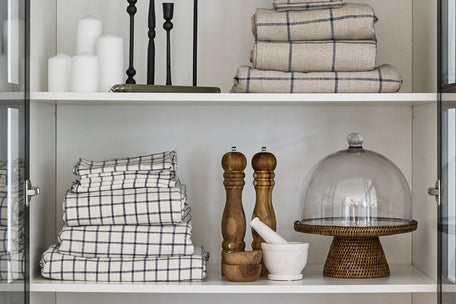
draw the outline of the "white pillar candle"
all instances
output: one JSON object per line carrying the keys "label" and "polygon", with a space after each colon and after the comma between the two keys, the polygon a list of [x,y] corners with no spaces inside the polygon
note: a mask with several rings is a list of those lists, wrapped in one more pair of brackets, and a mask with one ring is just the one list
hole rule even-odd
{"label": "white pillar candle", "polygon": [[98,60],[97,56],[89,54],[87,52],[77,55],[72,58],[71,88],[71,92],[97,92],[98,90],[99,73]]}
{"label": "white pillar candle", "polygon": [[107,34],[99,38],[96,45],[96,52],[99,62],[99,91],[106,92],[115,84],[119,84],[123,83],[124,77],[124,40],[120,37],[111,34]]}
{"label": "white pillar candle", "polygon": [[103,30],[103,26],[102,21],[94,17],[90,16],[87,16],[77,21],[77,54],[82,54],[80,53],[86,52],[90,54],[95,54],[96,41],[102,34]]}
{"label": "white pillar candle", "polygon": [[63,54],[58,54],[57,56],[53,57],[48,60],[48,92],[69,92],[71,85],[71,74],[72,60],[70,56]]}

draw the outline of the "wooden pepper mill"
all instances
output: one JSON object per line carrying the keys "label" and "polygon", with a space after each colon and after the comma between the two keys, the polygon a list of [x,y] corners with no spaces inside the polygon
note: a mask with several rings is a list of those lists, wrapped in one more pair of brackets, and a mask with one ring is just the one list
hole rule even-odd
{"label": "wooden pepper mill", "polygon": [[[275,175],[274,171],[278,162],[272,153],[266,152],[266,147],[262,147],[262,151],[254,155],[252,159],[252,166],[254,170],[254,183],[253,181],[256,193],[256,201],[252,219],[257,217],[265,224],[275,231],[276,229],[276,221],[275,214],[272,203],[272,192],[275,184],[274,179]],[[261,250],[261,243],[265,241],[252,229],[253,240],[252,245],[252,250]],[[264,276],[268,273],[266,268],[263,263],[262,275]]]}
{"label": "wooden pepper mill", "polygon": [[233,147],[231,152],[225,154],[222,159],[222,166],[225,171],[224,174],[224,184],[226,192],[226,201],[221,224],[223,238],[222,249],[222,264],[224,263],[223,258],[224,254],[228,252],[234,252],[243,251],[245,247],[244,237],[246,232],[246,219],[242,204],[242,191],[245,184],[244,178],[245,176],[244,169],[246,168],[247,162],[246,157],[241,153],[236,151],[236,147]]}

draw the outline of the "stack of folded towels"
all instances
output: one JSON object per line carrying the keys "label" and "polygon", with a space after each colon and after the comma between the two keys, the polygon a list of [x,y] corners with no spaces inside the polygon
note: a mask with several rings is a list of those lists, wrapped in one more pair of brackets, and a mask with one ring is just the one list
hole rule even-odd
{"label": "stack of folded towels", "polygon": [[66,194],[64,205],[64,226],[59,236],[60,245],[49,248],[43,255],[41,261],[42,275],[47,278],[62,280],[118,282],[200,281],[206,278],[208,254],[203,248],[194,248],[191,239],[191,219],[190,208],[187,202],[186,189],[176,176],[176,151],[167,152],[138,157],[97,162],[80,159],[73,172],[79,179]]}
{"label": "stack of folded towels", "polygon": [[377,19],[372,8],[366,4],[343,3],[339,0],[274,0],[274,9],[258,9],[252,19],[252,28],[256,41],[250,56],[253,67],[242,66],[238,71],[232,91],[238,93],[377,93],[400,91],[402,80],[398,72],[390,65],[375,66],[377,45],[374,27]]}
{"label": "stack of folded towels", "polygon": [[25,222],[23,210],[24,206],[23,197],[23,167],[24,163],[20,160],[12,163],[10,170],[13,181],[9,190],[8,187],[8,163],[5,161],[0,161],[0,280],[19,280],[24,278],[25,260]]}

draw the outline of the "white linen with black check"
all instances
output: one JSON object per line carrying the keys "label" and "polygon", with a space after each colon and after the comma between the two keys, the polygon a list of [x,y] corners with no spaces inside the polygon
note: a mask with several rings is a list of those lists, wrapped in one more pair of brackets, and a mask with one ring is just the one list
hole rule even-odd
{"label": "white linen with black check", "polygon": [[110,225],[162,225],[177,224],[182,222],[190,211],[187,202],[185,186],[181,185],[180,187],[166,188],[150,188],[128,189],[77,193],[67,192],[64,203],[64,221],[67,226]]}
{"label": "white linen with black check", "polygon": [[22,251],[17,253],[0,255],[0,281],[15,280],[20,280],[24,278],[25,268],[25,255]]}
{"label": "white linen with black check", "polygon": [[60,244],[59,249],[60,253],[75,256],[82,256],[88,258],[129,258],[153,256],[166,256],[189,255],[193,254],[194,248],[191,239],[191,233],[192,227],[190,223],[183,223],[178,225],[156,226],[127,226],[123,225],[115,226],[95,226],[63,227],[59,237]]}
{"label": "white linen with black check", "polygon": [[341,0],[339,1],[323,1],[319,2],[297,3],[290,3],[286,4],[274,3],[273,5],[274,9],[275,9],[280,12],[284,11],[303,10],[313,10],[320,9],[337,8],[342,6],[342,2]]}
{"label": "white linen with black check", "polygon": [[208,254],[203,248],[195,248],[194,255],[162,257],[131,258],[115,259],[93,258],[87,258],[61,254],[56,246],[52,246],[42,255],[41,264],[41,272],[43,277],[58,280],[88,281],[109,282],[158,282],[181,281],[201,281],[206,279]]}
{"label": "white linen with black check", "polygon": [[175,171],[177,167],[177,153],[174,151],[169,151],[165,152],[159,153],[149,155],[103,161],[93,161],[82,159],[77,163],[73,170],[73,173],[80,176],[89,174],[126,171],[140,171],[163,170]]}
{"label": "white linen with black check", "polygon": [[167,170],[165,171],[124,171],[118,172],[96,173],[81,176],[80,180],[77,181],[72,185],[71,192],[80,192],[101,191],[121,189],[140,188],[175,187],[178,182],[178,178],[175,176],[175,172]]}

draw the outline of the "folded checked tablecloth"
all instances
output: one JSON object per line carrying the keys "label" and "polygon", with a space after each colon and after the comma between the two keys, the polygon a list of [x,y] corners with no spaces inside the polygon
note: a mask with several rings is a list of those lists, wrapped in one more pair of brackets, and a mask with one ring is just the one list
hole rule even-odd
{"label": "folded checked tablecloth", "polygon": [[82,256],[88,258],[130,258],[154,256],[166,256],[189,255],[193,254],[194,248],[191,238],[191,233],[192,227],[190,223],[181,223],[183,224],[160,226],[139,226],[125,225],[91,226],[64,227],[59,235],[59,239],[60,243],[59,248],[60,253],[75,256]]}
{"label": "folded checked tablecloth", "polygon": [[187,203],[186,190],[185,185],[181,184],[180,187],[166,188],[148,188],[126,189],[107,191],[99,191],[74,193],[69,190],[66,194],[63,206],[63,217],[64,221],[67,226],[120,225],[162,225],[177,224],[182,222],[190,212],[190,208]]}
{"label": "folded checked tablecloth", "polygon": [[9,252],[19,252],[25,248],[25,228],[23,224],[22,226],[16,225],[11,225],[10,228],[4,226],[0,226],[0,255],[4,255]]}
{"label": "folded checked tablecloth", "polygon": [[283,41],[348,40],[375,40],[375,34],[374,25],[377,19],[371,6],[364,4],[357,4],[345,3],[339,8],[333,9],[313,10],[291,11],[281,12],[271,9],[258,9],[252,19],[252,30],[254,35],[257,40],[270,41]]}
{"label": "folded checked tablecloth", "polygon": [[13,191],[10,202],[11,202],[11,210],[10,208],[11,214],[8,213],[8,193],[6,192],[0,191],[0,226],[8,226],[8,216],[10,216],[10,224],[15,225],[21,224],[24,220],[24,216],[23,212],[25,207],[24,199],[23,195],[19,195],[24,191],[22,189],[17,191]]}
{"label": "folded checked tablecloth", "polygon": [[390,93],[399,91],[402,83],[401,77],[394,67],[386,64],[379,67],[372,71],[358,72],[316,72],[306,73],[257,70],[247,66],[240,67],[234,81],[232,92],[237,93]]}
{"label": "folded checked tablecloth", "polygon": [[366,71],[373,70],[375,67],[377,44],[375,40],[362,40],[358,41],[342,40],[332,40],[328,41],[311,41],[289,42],[273,42],[257,41],[254,46],[251,52],[251,61],[255,69],[266,70],[272,70],[288,72],[312,72],[317,71],[322,72],[347,71]]}
{"label": "folded checked tablecloth", "polygon": [[90,174],[126,171],[140,171],[163,170],[175,171],[177,167],[177,153],[174,151],[169,151],[165,152],[148,155],[103,161],[93,161],[82,159],[77,163],[73,170],[73,173],[80,176]]}
{"label": "folded checked tablecloth", "polygon": [[312,10],[321,9],[336,8],[341,7],[343,2],[342,3],[342,0],[338,1],[330,1],[312,2],[290,3],[278,3],[274,2],[273,6],[276,10],[280,12],[285,11],[289,11]]}
{"label": "folded checked tablecloth", "polygon": [[158,282],[181,281],[201,281],[206,278],[207,268],[207,263],[209,255],[202,247],[195,248],[195,252],[191,255],[179,256],[118,259],[92,258],[87,258],[61,254],[56,246],[52,246],[42,255],[41,264],[41,272],[43,277],[58,280],[88,281],[109,282]]}
{"label": "folded checked tablecloth", "polygon": [[4,255],[0,255],[0,281],[13,280],[19,280],[24,279],[25,267],[25,255],[22,251],[10,254]]}
{"label": "folded checked tablecloth", "polygon": [[72,185],[71,190],[73,192],[77,192],[100,191],[121,189],[138,188],[142,188],[146,187],[153,188],[164,187],[166,188],[175,187],[178,182],[178,179],[175,175],[174,171],[165,170],[161,171],[157,170],[158,171],[127,171],[115,172],[99,173],[84,175]]}

